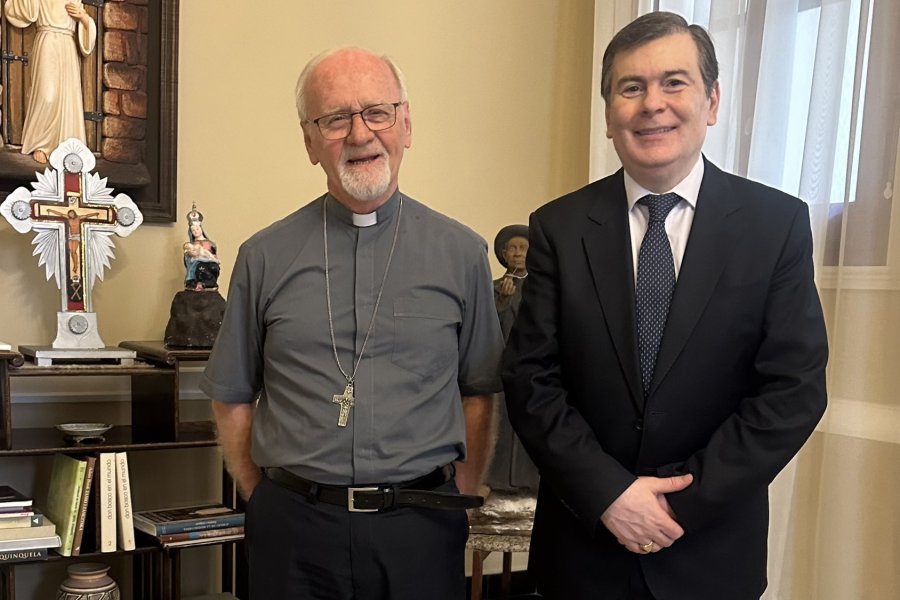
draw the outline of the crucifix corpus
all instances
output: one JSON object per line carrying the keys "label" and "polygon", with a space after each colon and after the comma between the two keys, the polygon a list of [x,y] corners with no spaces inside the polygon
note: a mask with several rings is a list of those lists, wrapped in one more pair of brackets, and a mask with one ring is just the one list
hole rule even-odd
{"label": "crucifix corpus", "polygon": [[348,383],[343,394],[333,396],[333,403],[338,404],[340,407],[338,422],[338,427],[346,427],[349,419],[350,411],[355,404],[354,400],[354,387],[352,383]]}
{"label": "crucifix corpus", "polygon": [[[63,355],[46,354],[55,358],[119,358],[95,353],[101,349],[111,352],[118,349],[106,349],[98,333],[96,313],[92,312],[92,289],[97,279],[103,280],[104,269],[110,268],[110,259],[114,258],[112,235],[127,237],[144,221],[141,212],[129,196],[121,193],[113,197],[113,190],[106,185],[107,179],[90,172],[97,164],[94,155],[79,139],[71,138],[61,143],[49,156],[50,168],[36,174],[37,180],[31,184],[33,191],[21,186],[9,194],[0,206],[0,212],[19,233],[35,232],[33,254],[39,256],[39,266],[45,266],[47,280],[54,277],[60,291],[61,309],[58,313],[57,335],[52,345],[52,350],[70,350]],[[74,349],[93,352],[70,352]],[[30,354],[24,346],[20,351]]]}

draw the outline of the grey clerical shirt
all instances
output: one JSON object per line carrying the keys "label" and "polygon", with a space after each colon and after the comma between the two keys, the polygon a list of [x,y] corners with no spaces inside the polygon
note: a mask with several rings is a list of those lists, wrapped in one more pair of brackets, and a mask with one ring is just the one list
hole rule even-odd
{"label": "grey clerical shirt", "polygon": [[[211,398],[228,403],[258,402],[253,421],[252,456],[258,466],[281,466],[301,476],[322,483],[339,485],[406,481],[465,456],[465,427],[460,396],[500,392],[499,365],[503,343],[495,309],[485,241],[471,230],[412,199],[398,192],[376,211],[377,223],[364,228],[353,225],[353,215],[328,194],[251,237],[239,250],[230,285],[226,313],[200,386]],[[401,210],[396,246],[375,322],[355,377],[355,402],[346,427],[338,427],[339,406],[332,401],[347,385],[336,363],[331,342],[325,292],[323,202],[327,208],[329,274],[334,332],[340,364],[350,374],[365,340]]]}

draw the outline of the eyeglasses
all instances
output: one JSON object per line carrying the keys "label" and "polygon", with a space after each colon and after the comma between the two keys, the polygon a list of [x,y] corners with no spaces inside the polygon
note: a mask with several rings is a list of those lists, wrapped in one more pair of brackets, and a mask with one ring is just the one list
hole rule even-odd
{"label": "eyeglasses", "polygon": [[360,111],[328,114],[312,120],[311,122],[316,124],[322,135],[327,140],[338,140],[346,138],[351,132],[354,115],[359,115],[370,131],[374,132],[389,129],[396,123],[397,109],[403,102],[379,104],[367,107]]}

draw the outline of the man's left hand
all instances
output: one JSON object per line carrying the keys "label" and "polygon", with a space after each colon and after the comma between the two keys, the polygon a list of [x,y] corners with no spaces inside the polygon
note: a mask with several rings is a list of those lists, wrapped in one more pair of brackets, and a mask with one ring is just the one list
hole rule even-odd
{"label": "man's left hand", "polygon": [[601,517],[601,521],[623,546],[632,552],[640,554],[657,551],[669,547],[683,535],[684,531],[676,521],[674,513],[665,498],[665,494],[677,492],[689,486],[693,480],[693,476],[689,474],[670,478],[640,477],[619,496],[607,509]]}

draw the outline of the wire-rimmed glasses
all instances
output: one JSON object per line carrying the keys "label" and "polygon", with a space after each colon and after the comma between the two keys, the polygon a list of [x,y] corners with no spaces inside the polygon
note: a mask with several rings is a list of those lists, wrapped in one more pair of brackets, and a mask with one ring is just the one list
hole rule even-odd
{"label": "wire-rimmed glasses", "polygon": [[375,132],[392,128],[396,122],[397,109],[403,102],[375,104],[358,111],[333,113],[311,120],[318,128],[324,138],[328,140],[338,140],[346,138],[351,132],[354,115],[359,115],[370,131]]}

